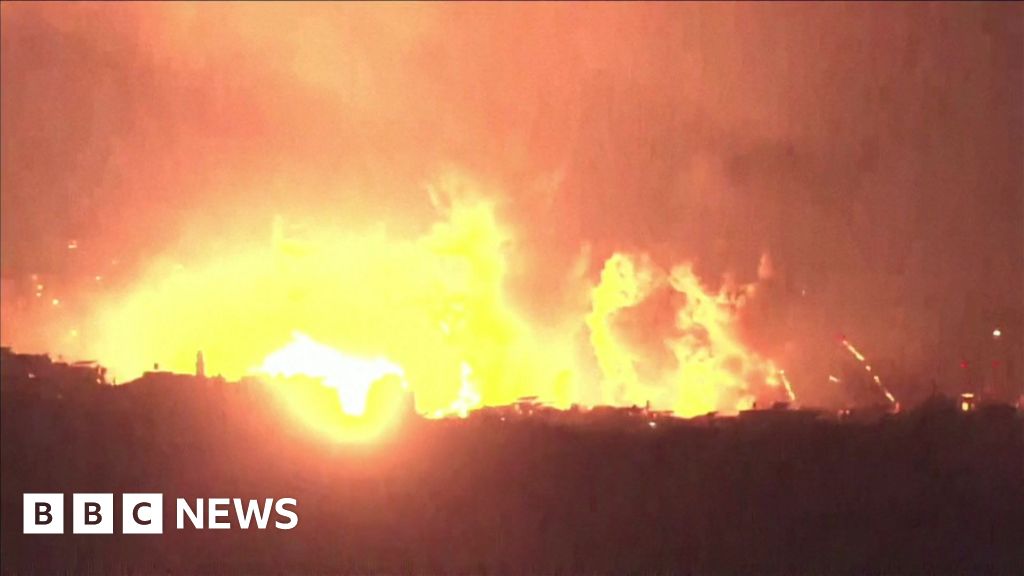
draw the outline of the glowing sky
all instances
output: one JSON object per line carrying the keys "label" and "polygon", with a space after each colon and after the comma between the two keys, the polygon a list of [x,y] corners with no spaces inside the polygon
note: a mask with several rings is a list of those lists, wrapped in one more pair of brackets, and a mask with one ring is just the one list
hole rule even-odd
{"label": "glowing sky", "polygon": [[[275,220],[295,238],[328,230],[418,241],[442,220],[427,188],[453,172],[476,182],[512,234],[502,295],[536,330],[562,328],[567,317],[586,314],[589,303],[574,274],[597,283],[604,263],[615,251],[648,254],[663,270],[687,260],[713,292],[730,273],[739,284],[755,281],[761,256],[769,252],[777,280],[746,309],[741,336],[751,348],[805,375],[802,393],[813,402],[830,396],[818,387],[841,348],[821,345],[845,333],[881,368],[897,395],[926,393],[932,377],[955,389],[961,357],[982,357],[995,325],[1002,327],[1001,354],[1020,359],[1024,277],[1022,5],[989,4],[573,5],[111,4],[3,3],[0,81],[0,271],[2,275],[2,341],[19,349],[92,357],[105,351],[94,317],[140,305],[140,284],[272,241]],[[644,341],[662,334],[664,320],[654,299],[623,327],[656,364],[661,352]]]}

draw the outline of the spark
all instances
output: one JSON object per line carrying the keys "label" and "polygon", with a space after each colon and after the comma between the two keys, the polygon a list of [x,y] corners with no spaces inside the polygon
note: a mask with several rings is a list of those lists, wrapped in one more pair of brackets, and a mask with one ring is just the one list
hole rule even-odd
{"label": "spark", "polygon": [[[843,336],[841,343],[859,362],[863,364],[866,372],[872,373],[872,369],[871,365],[867,363],[865,356],[851,343]],[[882,382],[877,374],[872,374],[872,380],[878,388],[892,405],[897,406],[897,401],[893,395]],[[829,376],[831,381],[833,376]],[[838,382],[838,378],[834,381]]]}
{"label": "spark", "polygon": [[779,375],[787,393],[788,399],[791,401],[795,401],[796,397],[790,382],[786,375],[785,370],[779,370]]}
{"label": "spark", "polygon": [[845,337],[842,341],[843,346],[860,362],[865,362],[865,358]]}

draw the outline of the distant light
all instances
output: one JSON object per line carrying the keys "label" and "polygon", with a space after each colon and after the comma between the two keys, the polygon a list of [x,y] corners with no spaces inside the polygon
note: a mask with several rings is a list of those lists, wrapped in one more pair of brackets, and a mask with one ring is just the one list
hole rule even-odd
{"label": "distant light", "polygon": [[975,394],[967,392],[969,393],[962,393],[960,398],[961,400],[960,407],[963,412],[967,412],[972,411],[975,407]]}
{"label": "distant light", "polygon": [[74,250],[78,248],[78,245],[77,240],[71,239],[73,240],[69,240],[67,246],[68,250]]}
{"label": "distant light", "polygon": [[650,423],[649,421],[649,427],[653,429],[654,428],[658,427],[657,426],[656,422],[651,421]]}
{"label": "distant light", "polygon": [[52,305],[55,306],[59,306],[60,304],[60,300],[57,298],[53,298],[51,302]]}
{"label": "distant light", "polygon": [[839,383],[840,381],[838,378],[832,375],[829,375],[828,380],[834,383]]}
{"label": "distant light", "polygon": [[966,360],[962,360],[964,361],[961,361],[960,366],[963,370],[964,369],[968,368],[969,364]]}
{"label": "distant light", "polygon": [[993,330],[992,334],[994,338],[997,338],[1001,337],[1002,334],[1000,329],[998,328],[997,328]]}
{"label": "distant light", "polygon": [[103,276],[99,275],[96,275],[94,278],[96,282],[100,282],[103,280]]}

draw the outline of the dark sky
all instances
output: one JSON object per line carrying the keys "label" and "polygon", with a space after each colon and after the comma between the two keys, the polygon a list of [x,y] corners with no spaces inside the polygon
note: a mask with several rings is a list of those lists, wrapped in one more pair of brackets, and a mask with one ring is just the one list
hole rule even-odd
{"label": "dark sky", "polygon": [[2,236],[5,344],[47,350],[45,317],[24,311],[17,302],[29,274],[44,274],[75,313],[88,314],[96,288],[87,281],[101,274],[115,291],[155,257],[195,258],[239,239],[265,236],[274,214],[343,228],[372,220],[412,234],[428,225],[432,208],[422,185],[452,167],[488,183],[502,199],[502,217],[519,233],[512,289],[520,304],[542,323],[572,305],[559,283],[584,244],[603,257],[615,250],[645,251],[664,266],[686,258],[712,285],[727,271],[751,281],[762,253],[770,253],[780,284],[751,314],[749,338],[763,350],[819,367],[831,361],[820,343],[843,333],[885,362],[904,395],[919,395],[932,377],[954,390],[961,358],[984,359],[994,325],[1004,326],[1003,358],[1024,362],[1020,333],[1024,290],[1024,74],[1024,8],[1016,3],[935,4],[355,5],[326,4],[152,5],[2,4]]}

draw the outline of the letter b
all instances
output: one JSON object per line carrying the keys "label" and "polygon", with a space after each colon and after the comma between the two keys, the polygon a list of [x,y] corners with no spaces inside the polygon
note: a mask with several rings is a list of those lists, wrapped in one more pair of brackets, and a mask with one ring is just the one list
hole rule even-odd
{"label": "letter b", "polygon": [[113,494],[81,494],[75,493],[73,497],[73,534],[113,534]]}
{"label": "letter b", "polygon": [[35,503],[36,513],[35,525],[43,525],[50,524],[53,519],[51,512],[50,514],[51,505],[44,502]]}
{"label": "letter b", "polygon": [[62,534],[64,529],[63,520],[63,494],[57,493],[25,493],[23,497],[23,534]]}
{"label": "letter b", "polygon": [[100,513],[100,504],[93,502],[85,502],[85,525],[89,526],[101,524],[102,516]]}

